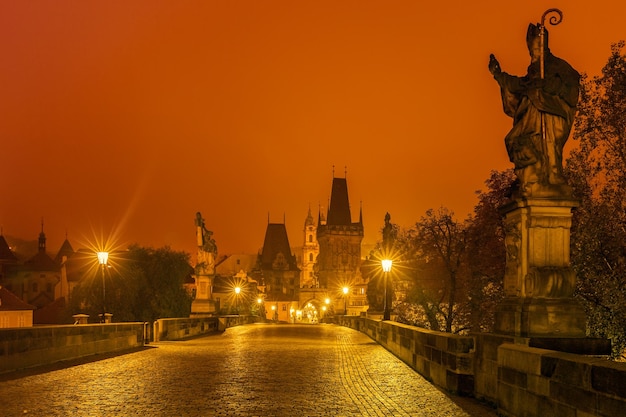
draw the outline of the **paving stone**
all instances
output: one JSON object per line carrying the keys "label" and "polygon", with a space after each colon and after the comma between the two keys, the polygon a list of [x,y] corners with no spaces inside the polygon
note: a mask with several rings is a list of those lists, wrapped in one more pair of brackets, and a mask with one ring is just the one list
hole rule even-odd
{"label": "paving stone", "polygon": [[4,416],[216,416],[264,416],[352,417],[361,416],[465,416],[496,417],[495,411],[471,399],[450,396],[433,386],[409,367],[366,336],[354,330],[334,325],[284,325],[264,324],[231,328],[223,333],[185,341],[155,343],[140,351],[43,372],[5,377],[0,382],[0,413]]}

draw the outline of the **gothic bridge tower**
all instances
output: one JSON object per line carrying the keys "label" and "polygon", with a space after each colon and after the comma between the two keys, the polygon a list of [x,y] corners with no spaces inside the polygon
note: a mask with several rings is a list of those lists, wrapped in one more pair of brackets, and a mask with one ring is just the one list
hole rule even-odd
{"label": "gothic bridge tower", "polygon": [[[352,222],[346,178],[333,178],[330,203],[325,223],[320,212],[317,231],[317,238],[319,245],[319,254],[317,264],[319,275],[319,286],[327,289],[333,300],[333,306],[336,313],[358,314],[367,310],[366,299],[366,291],[367,283],[362,277],[360,272],[361,258],[361,245],[364,235],[362,209],[360,209],[358,222]],[[348,294],[343,293],[343,288],[348,288]]]}

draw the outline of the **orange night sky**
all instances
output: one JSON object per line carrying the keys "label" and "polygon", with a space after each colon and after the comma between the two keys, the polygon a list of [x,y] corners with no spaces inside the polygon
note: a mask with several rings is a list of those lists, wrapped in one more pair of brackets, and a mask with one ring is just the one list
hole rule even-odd
{"label": "orange night sky", "polygon": [[411,226],[429,208],[448,207],[463,219],[476,203],[474,191],[481,189],[491,170],[510,168],[502,140],[513,122],[502,111],[498,87],[487,69],[489,54],[494,53],[506,72],[523,76],[529,61],[525,43],[526,25],[539,21],[544,10],[555,7],[564,11],[563,23],[550,29],[551,51],[582,72],[597,75],[609,56],[610,44],[626,38],[626,2],[621,0],[529,1],[461,1],[265,0],[216,1],[212,0],[161,1],[157,0],[33,0],[0,2],[0,134],[3,158],[0,167],[0,221],[5,235],[36,240],[43,216],[49,251],[56,254],[66,234],[76,250],[96,236],[113,234],[120,243],[170,247],[195,254],[195,213],[200,210],[216,240],[220,254],[257,251],[262,245],[267,221],[282,222],[285,215],[291,246],[301,246],[303,225],[309,206],[317,217],[318,206],[327,207],[333,173],[342,178],[346,167],[354,221],[362,201],[367,244],[378,241],[386,210],[400,226]]}

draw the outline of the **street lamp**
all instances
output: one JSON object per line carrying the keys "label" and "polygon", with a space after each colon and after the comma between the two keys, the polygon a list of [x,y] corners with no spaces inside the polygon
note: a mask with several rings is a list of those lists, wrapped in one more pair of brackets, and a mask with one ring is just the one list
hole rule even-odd
{"label": "street lamp", "polygon": [[97,256],[100,266],[101,264],[102,278],[102,322],[105,323],[106,321],[106,317],[105,294],[106,296],[105,287],[105,269],[107,265],[108,259],[108,252],[101,251],[103,252],[97,252]]}
{"label": "street lamp", "polygon": [[238,307],[238,298],[241,291],[241,288],[238,286],[234,288],[235,296],[235,310],[236,314],[239,314]]}
{"label": "street lamp", "polygon": [[388,303],[388,296],[387,292],[388,288],[388,275],[391,270],[392,264],[392,259],[383,259],[381,263],[382,263],[382,267],[384,275],[384,301],[383,320],[390,320],[390,311]]}
{"label": "street lamp", "polygon": [[343,287],[344,301],[344,315],[347,315],[347,295],[349,291],[349,288],[347,287]]}

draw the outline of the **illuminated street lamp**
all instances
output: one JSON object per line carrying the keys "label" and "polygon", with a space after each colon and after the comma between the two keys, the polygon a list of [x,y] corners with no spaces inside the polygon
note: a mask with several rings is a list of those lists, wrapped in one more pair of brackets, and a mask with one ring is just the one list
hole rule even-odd
{"label": "illuminated street lamp", "polygon": [[390,320],[390,311],[389,307],[387,289],[388,291],[388,275],[391,270],[392,264],[392,259],[382,259],[382,267],[384,275],[384,303],[383,316],[383,320]]}
{"label": "illuminated street lamp", "polygon": [[235,296],[235,310],[236,314],[239,314],[238,305],[238,301],[239,295],[241,291],[241,287],[238,286],[234,288]]}
{"label": "illuminated street lamp", "polygon": [[343,287],[344,301],[344,315],[347,315],[347,297],[349,290],[349,288],[347,287]]}
{"label": "illuminated street lamp", "polygon": [[97,252],[97,256],[100,266],[101,264],[102,278],[102,295],[103,293],[102,300],[102,323],[106,322],[106,309],[105,302],[106,298],[105,285],[105,269],[107,265],[108,261],[108,252],[101,251],[103,252]]}

